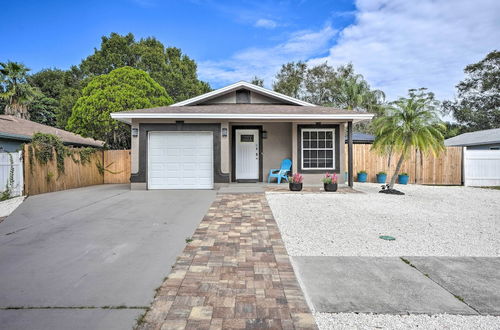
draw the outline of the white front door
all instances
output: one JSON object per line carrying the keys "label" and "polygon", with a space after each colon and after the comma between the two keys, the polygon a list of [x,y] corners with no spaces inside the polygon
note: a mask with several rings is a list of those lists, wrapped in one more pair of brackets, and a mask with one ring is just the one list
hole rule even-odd
{"label": "white front door", "polygon": [[213,189],[213,133],[209,132],[176,132],[150,132],[148,143],[148,189]]}
{"label": "white front door", "polygon": [[259,140],[259,129],[236,129],[235,134],[235,150],[236,154],[235,161],[235,176],[236,180],[259,180],[259,159],[260,155]]}

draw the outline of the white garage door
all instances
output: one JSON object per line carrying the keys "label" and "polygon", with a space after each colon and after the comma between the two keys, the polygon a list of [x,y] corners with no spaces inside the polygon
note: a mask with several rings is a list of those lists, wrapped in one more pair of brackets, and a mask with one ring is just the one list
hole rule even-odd
{"label": "white garage door", "polygon": [[148,189],[213,189],[213,138],[211,132],[149,132],[148,169]]}

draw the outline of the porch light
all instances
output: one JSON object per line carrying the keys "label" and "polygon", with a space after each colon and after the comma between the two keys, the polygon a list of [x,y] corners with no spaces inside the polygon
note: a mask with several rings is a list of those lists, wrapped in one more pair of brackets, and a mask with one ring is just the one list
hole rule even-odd
{"label": "porch light", "polygon": [[138,128],[132,128],[132,135],[133,137],[137,137],[138,135]]}
{"label": "porch light", "polygon": [[227,137],[228,135],[228,128],[224,127],[222,129],[222,137]]}
{"label": "porch light", "polygon": [[262,131],[262,137],[263,139],[267,139],[267,131]]}

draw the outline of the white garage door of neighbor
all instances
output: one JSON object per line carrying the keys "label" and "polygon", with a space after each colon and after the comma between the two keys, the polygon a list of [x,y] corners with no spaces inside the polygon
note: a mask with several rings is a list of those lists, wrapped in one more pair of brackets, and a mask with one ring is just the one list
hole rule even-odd
{"label": "white garage door of neighbor", "polygon": [[212,132],[150,132],[148,144],[148,189],[213,189],[213,141]]}

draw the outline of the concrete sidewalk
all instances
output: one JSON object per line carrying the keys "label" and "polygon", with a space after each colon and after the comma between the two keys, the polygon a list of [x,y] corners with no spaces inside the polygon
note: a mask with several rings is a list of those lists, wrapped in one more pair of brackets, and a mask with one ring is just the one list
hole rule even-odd
{"label": "concrete sidewalk", "polygon": [[15,212],[0,224],[0,324],[7,325],[9,329],[125,329],[133,327],[137,318],[150,305],[156,287],[160,285],[186,244],[184,239],[191,236],[215,198],[215,191],[130,191],[127,185],[101,185],[33,196],[28,198]]}
{"label": "concrete sidewalk", "polygon": [[500,258],[408,257],[404,258],[392,257],[316,257],[291,257],[297,275],[305,291],[306,298],[316,312],[336,313],[349,312],[395,314],[454,314],[469,315],[486,314],[497,315],[500,311]]}

